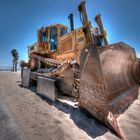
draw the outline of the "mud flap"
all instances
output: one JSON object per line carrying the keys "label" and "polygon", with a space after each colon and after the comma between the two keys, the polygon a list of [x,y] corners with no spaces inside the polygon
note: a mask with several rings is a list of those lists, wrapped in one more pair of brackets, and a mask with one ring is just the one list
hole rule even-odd
{"label": "mud flap", "polygon": [[80,60],[80,69],[81,73],[80,80],[80,88],[79,93],[80,91],[79,102],[80,106],[84,108],[88,111],[95,117],[101,121],[105,124],[111,129],[120,137],[122,138],[122,136],[120,132],[118,127],[116,118],[114,117],[112,113],[109,112],[109,107],[107,93],[107,89],[103,74],[99,56],[97,48],[93,45],[91,46],[85,47],[81,53]]}

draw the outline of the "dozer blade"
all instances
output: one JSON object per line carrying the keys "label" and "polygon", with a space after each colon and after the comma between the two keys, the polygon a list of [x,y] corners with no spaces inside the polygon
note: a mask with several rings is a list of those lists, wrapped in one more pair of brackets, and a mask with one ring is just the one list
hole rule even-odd
{"label": "dozer blade", "polygon": [[99,56],[97,48],[93,45],[83,49],[82,53],[81,51],[80,62],[80,68],[81,72],[80,81],[80,89],[79,102],[80,106],[84,108],[92,114],[92,115],[105,124],[112,130],[116,133],[115,134],[121,138],[123,138],[122,137],[121,133],[117,124],[117,121],[113,114],[110,112],[109,112],[107,90],[106,85],[103,74]]}

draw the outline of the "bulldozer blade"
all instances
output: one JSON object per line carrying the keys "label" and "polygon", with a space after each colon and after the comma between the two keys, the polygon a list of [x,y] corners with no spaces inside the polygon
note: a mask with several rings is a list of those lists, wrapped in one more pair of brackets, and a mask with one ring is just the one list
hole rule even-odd
{"label": "bulldozer blade", "polygon": [[84,108],[89,112],[96,118],[102,122],[115,132],[115,134],[121,138],[122,138],[119,128],[117,124],[117,120],[116,119],[110,111],[109,113],[109,105],[108,100],[106,83],[104,77],[98,51],[94,44],[83,49],[81,53],[80,60],[80,77],[79,102],[80,106]]}
{"label": "bulldozer blade", "polygon": [[120,131],[118,126],[117,121],[114,115],[109,111],[107,118],[106,126],[107,125],[112,131],[113,129],[113,131],[116,135],[122,139],[123,139],[123,137]]}

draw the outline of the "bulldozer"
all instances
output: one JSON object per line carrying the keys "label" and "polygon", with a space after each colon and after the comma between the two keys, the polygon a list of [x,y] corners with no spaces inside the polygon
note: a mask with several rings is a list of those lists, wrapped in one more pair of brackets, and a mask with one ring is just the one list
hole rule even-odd
{"label": "bulldozer", "polygon": [[80,17],[83,27],[74,30],[73,17],[71,13],[69,17],[71,28],[71,32],[68,33],[68,27],[62,24],[55,24],[44,28],[42,27],[37,31],[38,35],[38,41],[34,44],[28,47],[28,51],[29,59],[28,63],[21,61],[21,68],[28,67],[31,71],[30,79],[37,80],[38,76],[52,78],[58,81],[56,85],[58,90],[73,96],[76,98],[79,103],[79,106],[85,109],[92,115],[107,126],[109,128],[119,137],[123,139],[123,136],[118,126],[117,121],[117,117],[125,111],[133,101],[138,98],[138,90],[140,82],[140,59],[136,57],[136,53],[134,49],[128,45],[122,42],[115,43],[113,44],[109,44],[107,38],[105,30],[101,19],[101,15],[96,15],[95,20],[102,35],[102,39],[105,44],[101,46],[97,46],[94,34],[92,32],[92,27],[91,23],[88,18],[86,10],[85,1],[83,1],[79,4],[78,9],[80,13]]}

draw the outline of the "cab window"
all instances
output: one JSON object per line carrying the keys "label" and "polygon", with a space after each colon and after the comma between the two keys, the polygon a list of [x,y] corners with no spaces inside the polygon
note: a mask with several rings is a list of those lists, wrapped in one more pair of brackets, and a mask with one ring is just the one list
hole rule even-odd
{"label": "cab window", "polygon": [[62,36],[66,34],[67,34],[67,30],[65,28],[61,28],[61,36]]}
{"label": "cab window", "polygon": [[50,29],[50,42],[51,50],[53,51],[57,50],[58,41],[57,38],[57,29],[58,28],[54,27]]}
{"label": "cab window", "polygon": [[43,33],[42,32],[41,41],[43,42],[47,42],[48,40],[47,32]]}

